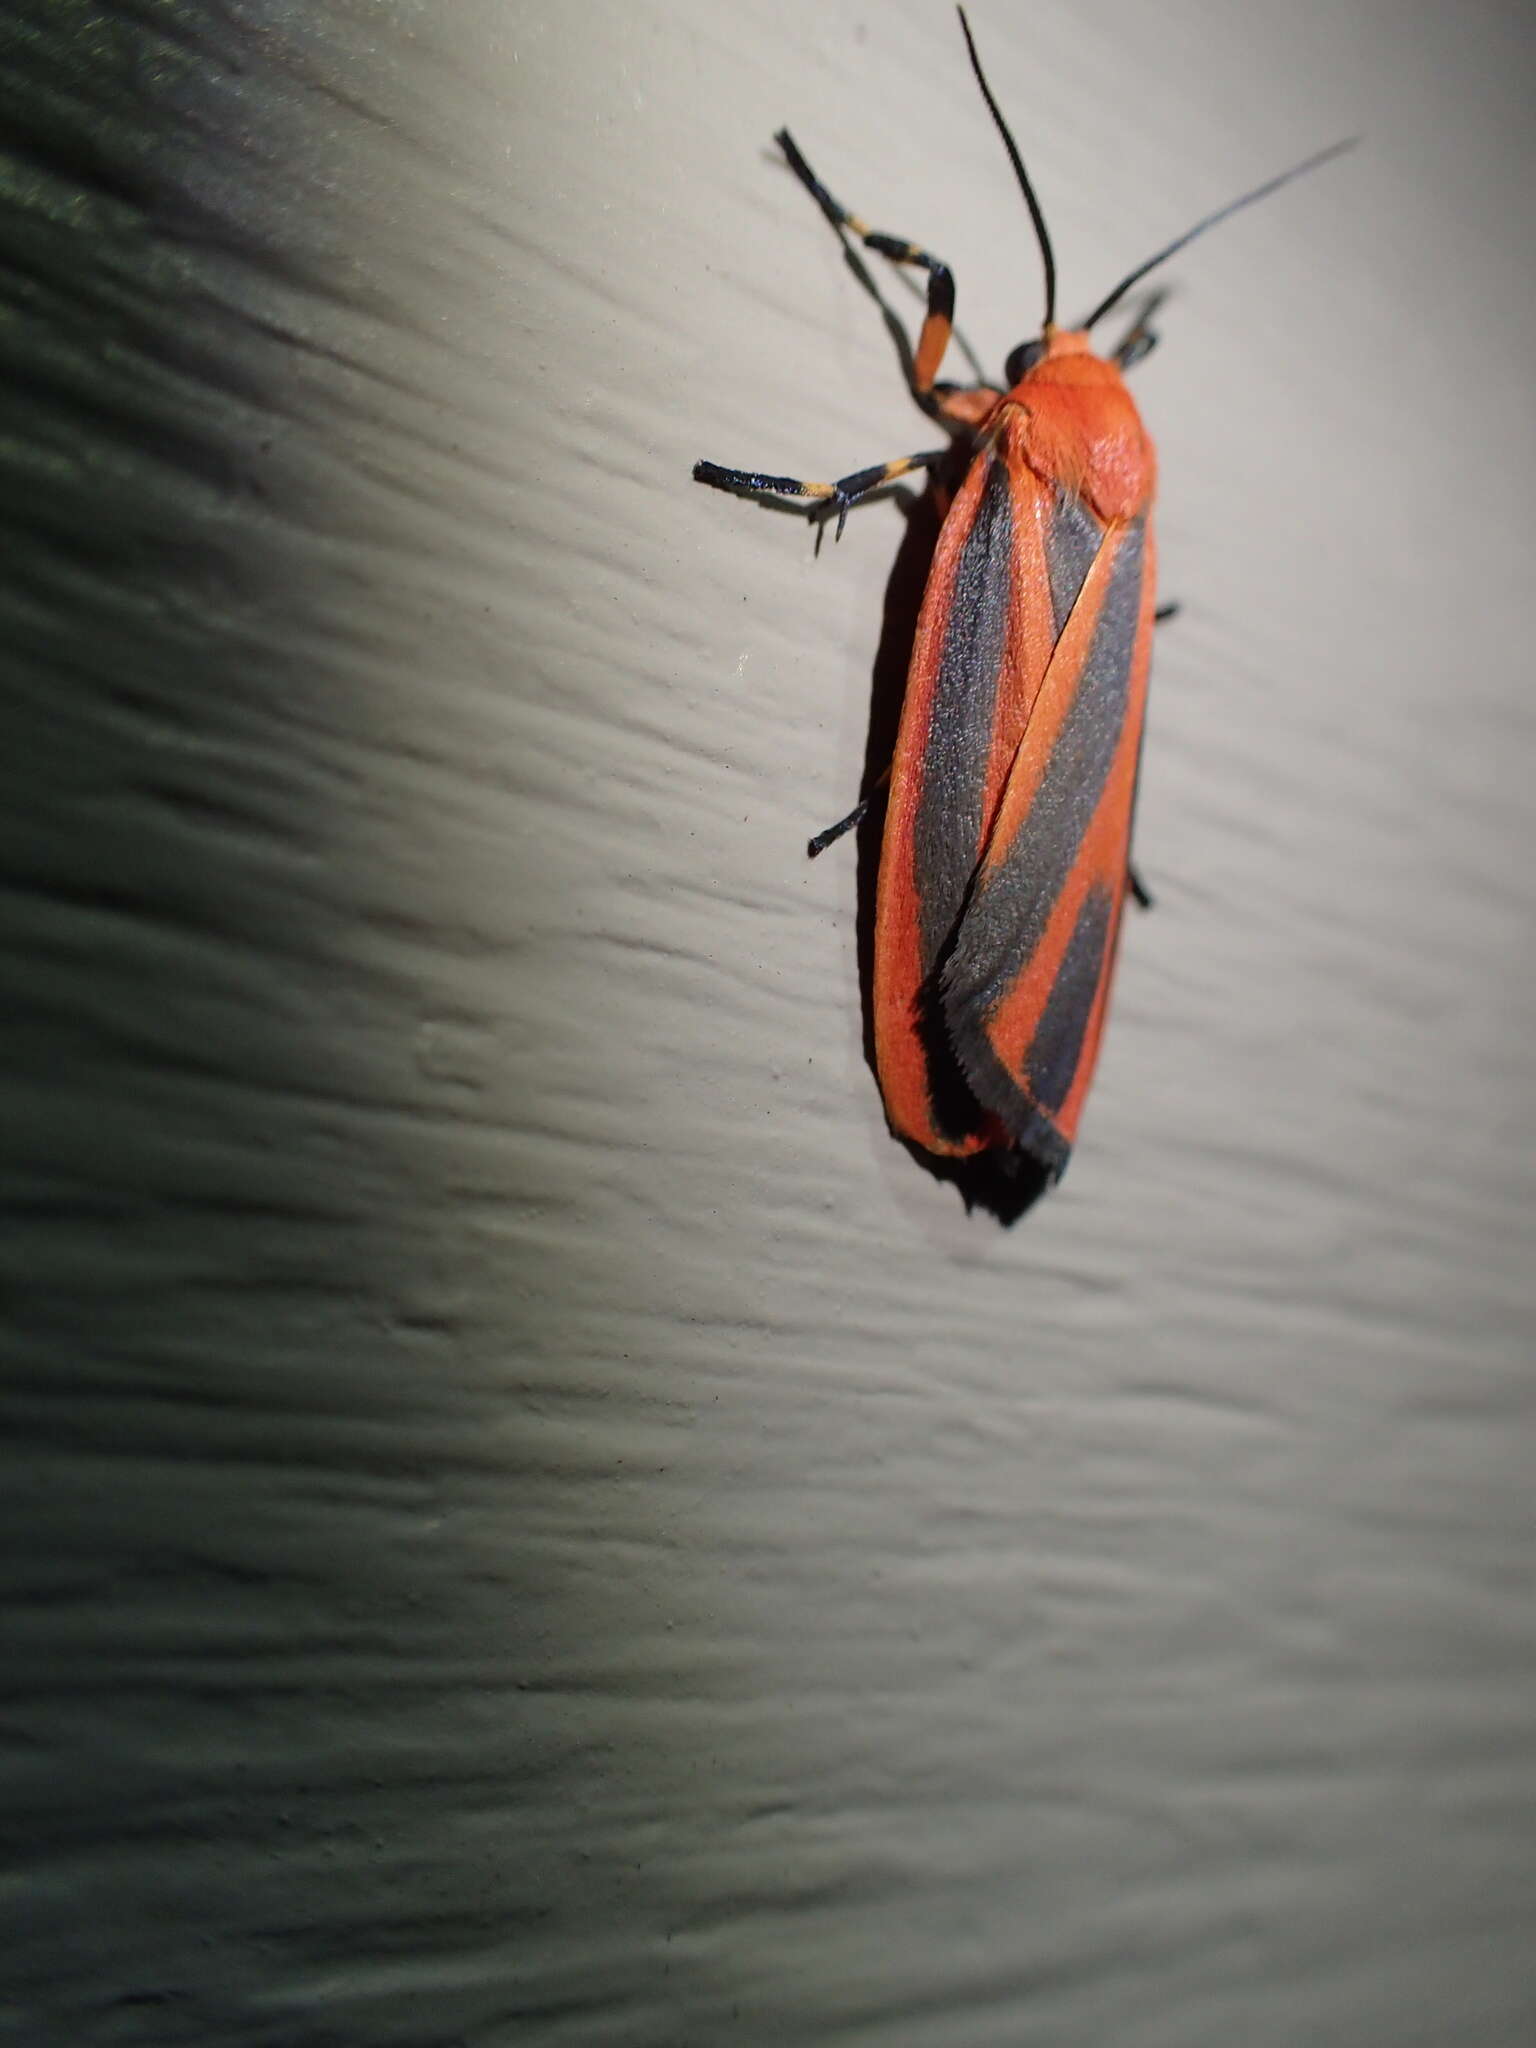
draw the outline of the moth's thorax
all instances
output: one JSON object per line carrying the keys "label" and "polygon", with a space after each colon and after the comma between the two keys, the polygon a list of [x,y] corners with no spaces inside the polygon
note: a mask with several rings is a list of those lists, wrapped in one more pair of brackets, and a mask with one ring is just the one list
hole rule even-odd
{"label": "moth's thorax", "polygon": [[1117,365],[1095,354],[1085,332],[1052,329],[1043,338],[1045,352],[1008,392],[1000,409],[1000,431],[1036,472],[1086,502],[1104,521],[1121,520],[1145,514],[1150,507],[1157,478],[1155,452]]}

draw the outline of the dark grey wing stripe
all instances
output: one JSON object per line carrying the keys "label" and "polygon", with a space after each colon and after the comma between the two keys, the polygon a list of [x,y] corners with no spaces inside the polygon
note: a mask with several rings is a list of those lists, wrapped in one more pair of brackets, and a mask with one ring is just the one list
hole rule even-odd
{"label": "dark grey wing stripe", "polygon": [[923,967],[930,970],[950,935],[980,855],[983,794],[991,749],[997,692],[1013,595],[1014,520],[1006,467],[992,457],[974,518],[960,553],[931,711],[913,831],[914,872],[918,880],[920,937]]}
{"label": "dark grey wing stripe", "polygon": [[1058,1111],[1066,1098],[1080,1063],[1082,1047],[1102,973],[1116,908],[1109,891],[1097,885],[1088,891],[1062,965],[1024,1061],[1025,1076],[1036,1101],[1047,1110]]}
{"label": "dark grey wing stripe", "polygon": [[979,1030],[958,1037],[952,1050],[974,1098],[1000,1120],[1014,1142],[1057,1176],[1064,1170],[1072,1149],[1048,1113],[1035,1105],[997,1057],[984,1033]]}
{"label": "dark grey wing stripe", "polygon": [[1145,527],[1138,521],[1124,532],[1079,689],[1061,727],[1032,806],[1001,863],[980,882],[964,914],[944,977],[945,1010],[955,1033],[988,1014],[1038,948],[1102,794],[1122,733],[1140,610]]}
{"label": "dark grey wing stripe", "polygon": [[1053,493],[1053,505],[1046,545],[1046,555],[1053,610],[1055,634],[1058,641],[1102,542],[1104,529],[1082,502],[1057,489]]}
{"label": "dark grey wing stripe", "polygon": [[1064,1103],[1080,1066],[1082,1049],[1114,935],[1117,909],[1114,897],[1100,885],[1089,890],[1056,980],[1023,1063],[1022,1084],[1004,1068],[982,1031],[970,1033],[958,1051],[976,1096],[1001,1118],[1015,1141],[1057,1176],[1064,1170],[1071,1149],[1052,1119]]}

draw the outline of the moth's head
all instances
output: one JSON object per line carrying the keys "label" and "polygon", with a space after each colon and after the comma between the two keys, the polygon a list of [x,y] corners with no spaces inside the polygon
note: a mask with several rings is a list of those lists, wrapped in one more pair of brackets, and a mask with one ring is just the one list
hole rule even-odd
{"label": "moth's head", "polygon": [[1013,388],[1031,371],[1044,362],[1070,356],[1093,354],[1092,345],[1087,330],[1067,330],[1048,326],[1039,337],[1020,343],[1006,359],[1004,375],[1007,388]]}

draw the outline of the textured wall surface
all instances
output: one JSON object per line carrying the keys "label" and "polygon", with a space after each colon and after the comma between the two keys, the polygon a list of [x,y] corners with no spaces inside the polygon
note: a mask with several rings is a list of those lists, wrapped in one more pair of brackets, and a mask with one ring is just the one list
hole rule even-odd
{"label": "textured wall surface", "polygon": [[947,6],[595,4],[17,0],[5,24],[2,798],[6,1685],[0,2040],[52,2044],[814,2043],[1184,2048],[1527,2043],[1536,2036],[1536,1489],[1536,1053],[1530,653],[1532,23],[1522,0],[976,4],[976,29],[1043,191],[1073,308],[1221,198],[1342,133],[1365,147],[1181,256],[1139,397],[1161,450],[1164,581],[1186,610],[1160,643],[1138,844],[1159,908],[1129,928],[1104,1064],[1068,1181],[1008,1230],[888,1139],[862,1049],[853,847],[807,865],[803,841],[856,793],[902,506],[874,504],[816,561],[803,526],[687,483],[694,456],[825,475],[926,445],[877,315],[767,139],[786,119],[834,190],[954,262],[964,331],[988,366],[1039,320],[1038,262]]}

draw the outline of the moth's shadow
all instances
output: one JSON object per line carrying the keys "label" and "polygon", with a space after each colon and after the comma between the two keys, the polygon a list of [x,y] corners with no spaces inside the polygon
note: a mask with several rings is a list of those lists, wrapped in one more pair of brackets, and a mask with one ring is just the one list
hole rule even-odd
{"label": "moth's shadow", "polygon": [[[939,536],[942,512],[934,488],[918,493],[893,493],[904,508],[905,528],[886,588],[881,634],[872,670],[866,750],[860,792],[871,804],[856,832],[856,930],[865,1059],[872,1074],[876,1074],[874,1026],[874,951],[877,878],[885,816],[882,780],[893,756],[920,608]],[[955,1185],[967,1209],[984,1209],[1005,1226],[1014,1224],[1052,1184],[1049,1171],[1021,1152],[986,1152],[959,1159],[940,1157],[902,1139],[913,1160],[934,1178]],[[954,475],[940,475],[940,486],[956,483]],[[964,451],[957,466],[963,476]]]}

